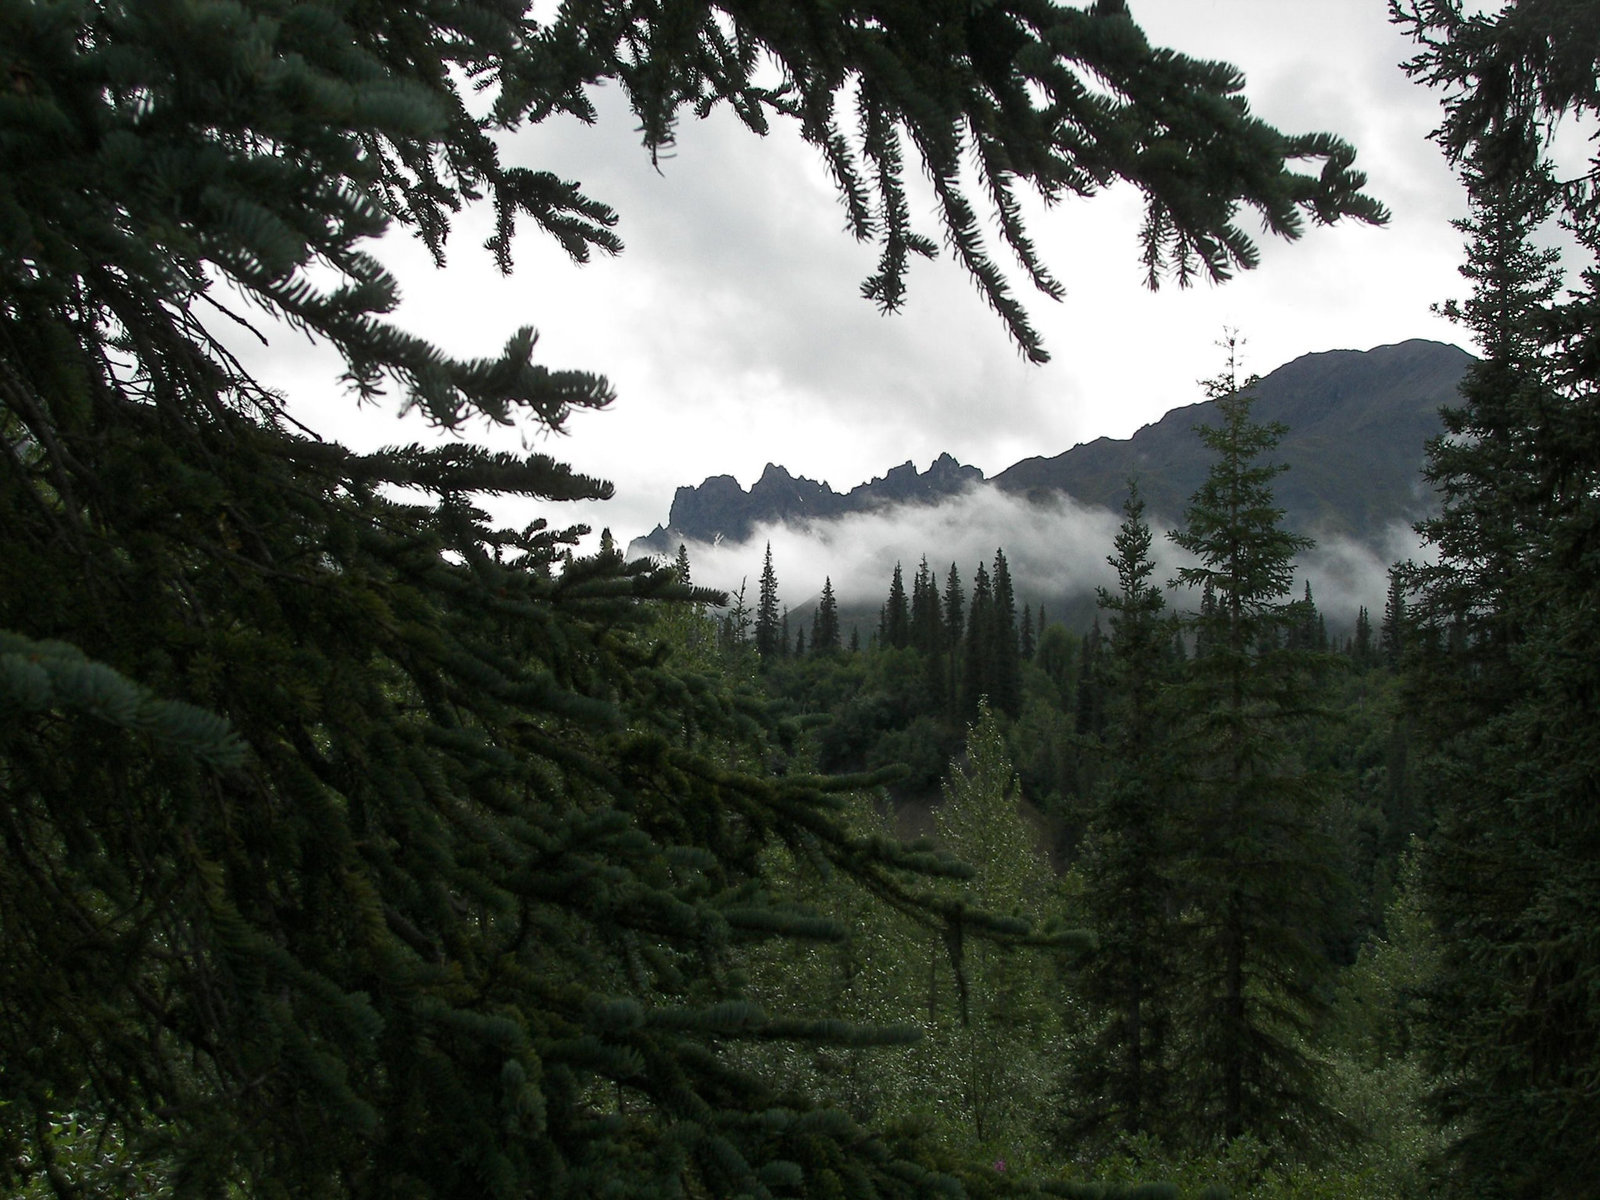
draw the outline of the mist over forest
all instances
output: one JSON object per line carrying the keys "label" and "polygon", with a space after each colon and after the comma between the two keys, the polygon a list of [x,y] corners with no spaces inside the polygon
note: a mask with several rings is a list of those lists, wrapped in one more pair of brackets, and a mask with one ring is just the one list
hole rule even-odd
{"label": "mist over forest", "polygon": [[[785,583],[783,602],[807,620],[827,578],[849,620],[874,622],[896,562],[909,574],[924,556],[941,576],[953,561],[969,580],[975,565],[1005,549],[1019,599],[1083,632],[1094,618],[1094,590],[1113,581],[1107,561],[1130,479],[1138,481],[1157,540],[1151,554],[1163,581],[1189,562],[1164,534],[1176,528],[1208,465],[1194,428],[1215,422],[1215,401],[1196,400],[1124,440],[1102,439],[1055,455],[1027,458],[989,479],[948,452],[921,472],[910,462],[842,492],[771,464],[748,490],[727,476],[679,488],[667,522],[629,544],[628,555],[654,554],[669,561],[683,544],[697,567],[697,581],[734,593],[752,586],[769,543]],[[1383,603],[1392,564],[1427,558],[1413,525],[1438,509],[1423,473],[1426,443],[1443,432],[1438,409],[1452,398],[1471,357],[1453,346],[1415,340],[1366,350],[1312,353],[1271,372],[1251,387],[1258,420],[1285,427],[1271,460],[1287,467],[1274,494],[1287,528],[1316,542],[1296,559],[1297,594],[1308,581],[1331,628],[1348,637],[1363,606],[1375,611]]]}
{"label": "mist over forest", "polygon": [[[991,560],[997,547],[1006,550],[1019,599],[1082,632],[1092,615],[1094,589],[1114,585],[1115,575],[1108,561],[1120,516],[1107,508],[1082,506],[1063,494],[1032,499],[982,483],[933,505],[905,505],[796,525],[785,522],[759,525],[744,542],[683,540],[699,584],[737,594],[742,585],[753,596],[767,545],[783,580],[782,598],[796,618],[810,620],[825,578],[830,579],[847,624],[860,623],[864,635],[873,628],[895,565],[910,573],[924,556],[941,576],[953,562],[968,579],[976,565]],[[1316,545],[1297,560],[1296,592],[1308,581],[1331,629],[1344,636],[1353,632],[1359,609],[1381,610],[1392,564],[1423,558],[1421,542],[1411,525],[1397,520],[1384,532],[1377,546],[1339,534],[1316,538]],[[1162,537],[1152,554],[1158,578],[1169,580],[1190,557]],[[1163,532],[1177,527],[1178,519],[1154,512],[1151,527]]]}

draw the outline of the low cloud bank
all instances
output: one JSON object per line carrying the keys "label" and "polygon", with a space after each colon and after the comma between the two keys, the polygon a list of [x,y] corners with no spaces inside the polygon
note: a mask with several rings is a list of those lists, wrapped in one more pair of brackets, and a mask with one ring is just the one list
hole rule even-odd
{"label": "low cloud bank", "polygon": [[1380,623],[1387,595],[1390,569],[1394,563],[1424,558],[1422,542],[1410,525],[1397,521],[1387,528],[1378,547],[1340,536],[1325,539],[1299,558],[1296,588],[1301,588],[1300,579],[1310,581],[1314,598],[1331,631],[1346,632],[1354,628],[1359,607],[1366,606],[1374,629]]}
{"label": "low cloud bank", "polygon": [[[1085,603],[1096,587],[1115,588],[1115,574],[1108,562],[1122,514],[1078,503],[1064,495],[1032,500],[982,483],[935,505],[900,505],[826,520],[761,525],[743,542],[686,542],[695,583],[736,593],[744,582],[747,605],[755,604],[766,546],[770,542],[781,604],[798,613],[811,610],[827,577],[843,611],[874,612],[884,602],[896,562],[900,564],[908,593],[919,562],[925,554],[941,591],[953,561],[968,594],[978,565],[991,569],[997,547],[1005,550],[1019,605]],[[1330,630],[1340,634],[1353,628],[1359,606],[1366,605],[1375,623],[1381,615],[1391,563],[1419,555],[1419,542],[1409,527],[1396,522],[1377,548],[1345,537],[1328,538],[1301,557],[1294,592],[1308,579]],[[1150,515],[1157,578],[1165,584],[1190,559],[1164,536],[1177,522],[1164,514]],[[1171,591],[1168,603],[1181,611],[1197,602],[1186,588]]]}
{"label": "low cloud bank", "polygon": [[756,596],[766,546],[770,541],[781,601],[794,610],[808,608],[818,598],[825,578],[830,578],[841,608],[875,609],[886,597],[895,564],[900,563],[907,590],[924,554],[942,589],[952,561],[968,590],[979,562],[991,569],[997,547],[1005,550],[1019,604],[1030,597],[1087,592],[1113,578],[1105,562],[1120,518],[1106,510],[1082,506],[1064,497],[1039,504],[980,484],[936,505],[901,505],[817,522],[762,524],[745,542],[687,543],[695,583],[735,592],[746,581],[748,601]]}

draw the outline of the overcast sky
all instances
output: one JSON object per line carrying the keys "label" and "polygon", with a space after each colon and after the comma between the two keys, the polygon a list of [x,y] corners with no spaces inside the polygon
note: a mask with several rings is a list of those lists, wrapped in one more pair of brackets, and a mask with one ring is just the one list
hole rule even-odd
{"label": "overcast sky", "polygon": [[[616,498],[605,507],[563,506],[550,519],[609,524],[623,542],[666,519],[675,487],[730,473],[748,487],[770,460],[843,491],[909,459],[923,470],[943,450],[993,475],[1025,456],[1055,454],[1097,436],[1125,437],[1171,408],[1201,399],[1196,380],[1216,373],[1224,328],[1241,331],[1246,371],[1264,374],[1303,353],[1430,338],[1466,345],[1463,333],[1429,312],[1431,304],[1462,293],[1460,237],[1449,222],[1465,213],[1463,193],[1426,135],[1439,119],[1438,100],[1402,75],[1409,44],[1386,20],[1384,0],[1131,0],[1132,13],[1154,43],[1240,66],[1254,112],[1287,132],[1330,130],[1353,142],[1373,193],[1393,210],[1390,226],[1311,228],[1300,242],[1262,241],[1262,265],[1224,285],[1145,292],[1137,256],[1138,198],[1129,188],[1032,212],[1032,232],[1068,294],[1061,304],[1033,294],[1028,305],[1054,359],[1043,368],[1028,364],[949,258],[912,266],[906,310],[886,317],[857,293],[876,256],[843,234],[843,214],[815,152],[786,128],[759,140],[725,115],[683,124],[674,155],[653,169],[613,88],[600,94],[598,126],[555,120],[511,139],[510,158],[572,178],[620,212],[624,254],[577,267],[530,231],[520,243],[515,276],[500,279],[482,249],[485,213],[458,222],[449,269],[436,273],[420,249],[392,237],[379,251],[401,277],[405,298],[397,319],[460,355],[495,353],[518,324],[537,327],[543,362],[605,372],[619,396],[608,411],[576,417],[567,436],[551,442],[528,430],[520,438],[616,483]],[[338,365],[287,338],[253,361],[319,431],[365,447],[418,436],[375,407],[356,412],[334,383]],[[922,194],[915,210],[936,237],[932,201]]]}

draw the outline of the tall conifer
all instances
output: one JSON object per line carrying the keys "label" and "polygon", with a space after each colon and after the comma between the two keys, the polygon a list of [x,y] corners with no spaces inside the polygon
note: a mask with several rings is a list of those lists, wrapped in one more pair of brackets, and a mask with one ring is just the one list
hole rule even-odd
{"label": "tall conifer", "polygon": [[989,694],[991,679],[989,666],[991,614],[993,599],[989,575],[981,562],[976,568],[963,645],[960,700],[962,714],[971,721],[977,721],[979,701]]}
{"label": "tall conifer", "polygon": [[988,686],[991,703],[996,710],[1012,718],[1018,717],[1021,709],[1021,660],[1016,618],[1014,591],[1007,560],[1002,547],[996,551],[993,575],[993,599],[988,615],[988,627],[985,634]]}
{"label": "tall conifer", "polygon": [[1563,294],[1557,250],[1540,248],[1542,227],[1557,216],[1584,253],[1600,252],[1600,160],[1558,182],[1547,152],[1549,132],[1560,121],[1599,116],[1600,3],[1530,1],[1471,18],[1452,6],[1395,6],[1424,47],[1410,69],[1446,89],[1446,119],[1438,138],[1461,168],[1471,201],[1465,274],[1474,289],[1465,304],[1446,306],[1470,328],[1483,355],[1463,379],[1460,405],[1444,412],[1447,435],[1430,445],[1427,475],[1442,495],[1442,512],[1421,527],[1437,558],[1409,572],[1415,604],[1393,589],[1384,625],[1386,655],[1402,652],[1438,826],[1424,863],[1429,901],[1444,951],[1431,998],[1431,1043],[1440,1082],[1438,1117],[1454,1139],[1450,1155],[1451,1194],[1492,1197],[1587,1194],[1600,1171],[1600,1095],[1593,1072],[1600,1050],[1600,759],[1597,720],[1600,564],[1600,332],[1600,273],[1589,267],[1579,287]]}
{"label": "tall conifer", "polygon": [[893,571],[889,593],[881,614],[879,637],[880,646],[902,648],[910,644],[911,628],[911,615],[904,585],[901,565],[897,562]]}
{"label": "tall conifer", "polygon": [[943,693],[948,709],[947,717],[952,725],[959,725],[964,709],[962,690],[962,661],[966,628],[964,592],[956,564],[952,562],[947,575],[942,600],[945,640],[943,651],[945,670],[945,684]]}
{"label": "tall conifer", "polygon": [[811,647],[813,654],[829,654],[840,650],[840,632],[837,602],[831,583],[831,577],[825,577],[824,587],[816,609]]}
{"label": "tall conifer", "polygon": [[770,540],[766,545],[762,570],[759,581],[758,600],[754,622],[754,640],[757,653],[764,662],[779,657],[787,648],[787,629],[781,620],[776,576],[773,564]]}
{"label": "tall conifer", "polygon": [[938,585],[924,555],[913,579],[910,620],[910,643],[925,655],[939,657],[945,646],[945,624]]}
{"label": "tall conifer", "polygon": [[1284,468],[1265,460],[1280,439],[1282,427],[1252,422],[1250,384],[1238,385],[1232,339],[1225,371],[1207,385],[1221,422],[1197,430],[1215,460],[1172,539],[1198,560],[1177,572],[1180,583],[1209,593],[1210,604],[1189,620],[1204,651],[1190,663],[1185,691],[1188,798],[1182,837],[1189,850],[1184,869],[1192,934],[1182,1022],[1191,1060],[1174,1103],[1195,1138],[1277,1137],[1284,1130],[1308,1139],[1333,1119],[1305,1043],[1325,1009],[1330,968],[1318,941],[1331,888],[1331,855],[1319,830],[1325,785],[1297,764],[1292,729],[1314,707],[1316,654],[1281,647],[1301,614],[1287,599],[1297,554],[1311,542],[1283,529],[1271,482]]}
{"label": "tall conifer", "polygon": [[1082,859],[1085,905],[1099,950],[1085,962],[1078,989],[1090,1011],[1090,1038],[1071,1063],[1068,1093],[1073,1105],[1065,1129],[1069,1143],[1086,1137],[1090,1144],[1109,1149],[1116,1135],[1170,1137],[1178,1130],[1171,1088],[1174,1062],[1180,1051],[1173,1045],[1173,1012],[1187,983],[1180,975],[1188,933],[1179,925],[1183,904],[1180,823],[1174,819],[1183,800],[1175,739],[1174,666],[1169,652],[1176,624],[1166,613],[1162,588],[1153,582],[1152,537],[1136,485],[1131,484],[1110,564],[1117,573],[1118,591],[1098,590],[1099,606],[1108,613],[1110,630],[1104,664],[1107,774],[1094,791]]}

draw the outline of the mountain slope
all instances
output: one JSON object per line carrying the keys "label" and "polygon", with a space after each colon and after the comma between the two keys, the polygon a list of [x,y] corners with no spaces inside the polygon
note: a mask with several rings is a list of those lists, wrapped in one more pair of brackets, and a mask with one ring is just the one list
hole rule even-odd
{"label": "mountain slope", "polygon": [[[1457,384],[1473,356],[1456,347],[1432,341],[1414,340],[1364,351],[1339,350],[1306,355],[1272,372],[1257,384],[1255,418],[1289,427],[1275,457],[1293,468],[1278,481],[1277,491],[1289,528],[1315,536],[1342,535],[1377,546],[1394,523],[1412,521],[1430,509],[1431,499],[1420,476],[1426,440],[1442,431],[1438,408],[1455,401]],[[679,541],[744,541],[760,523],[813,521],[905,503],[932,503],[984,481],[983,473],[945,453],[920,475],[909,462],[844,494],[771,464],[747,493],[731,475],[677,489],[668,524],[632,544],[631,552],[671,555]],[[1210,465],[1193,427],[1211,421],[1214,405],[1206,402],[1176,409],[1124,440],[1102,438],[1051,457],[1029,457],[988,481],[1003,491],[1043,498],[1062,491],[1083,504],[1119,509],[1130,475],[1137,476],[1152,516],[1175,522]]]}
{"label": "mountain slope", "polygon": [[[1421,478],[1425,441],[1441,431],[1438,408],[1456,400],[1456,386],[1473,357],[1455,346],[1416,339],[1363,352],[1342,350],[1305,355],[1264,377],[1256,387],[1255,419],[1281,422],[1289,428],[1274,457],[1292,468],[1276,482],[1288,527],[1313,535],[1340,534],[1376,543],[1391,522],[1413,520],[1428,510],[1432,501]],[[1214,406],[1207,402],[1177,409],[1125,440],[1097,439],[1053,457],[1025,459],[995,477],[993,484],[1010,492],[1065,491],[1081,502],[1115,508],[1121,504],[1129,475],[1136,475],[1151,512],[1174,520],[1203,479],[1209,465],[1193,427],[1211,423]]]}

